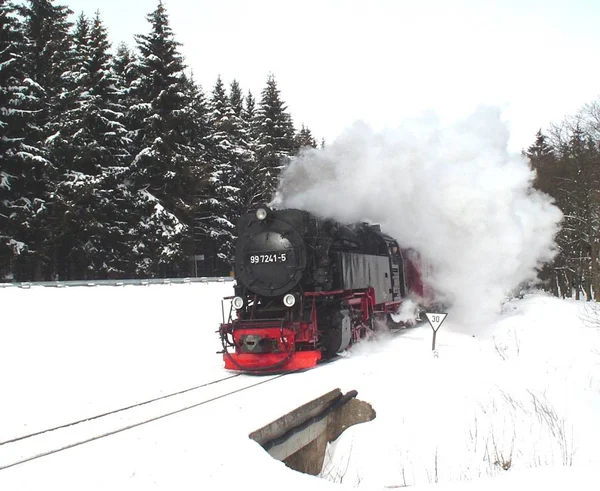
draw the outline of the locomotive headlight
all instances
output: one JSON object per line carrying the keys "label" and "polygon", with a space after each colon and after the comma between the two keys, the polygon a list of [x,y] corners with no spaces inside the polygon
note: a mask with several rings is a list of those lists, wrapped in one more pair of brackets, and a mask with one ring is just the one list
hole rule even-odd
{"label": "locomotive headlight", "polygon": [[283,298],[283,302],[286,307],[291,307],[295,304],[296,300],[295,296],[292,294],[286,294]]}
{"label": "locomotive headlight", "polygon": [[258,219],[259,220],[264,220],[267,216],[267,210],[264,208],[258,208],[256,212],[256,216]]}
{"label": "locomotive headlight", "polygon": [[244,299],[241,297],[238,296],[234,297],[232,301],[233,307],[237,310],[238,310],[242,309],[244,304]]}

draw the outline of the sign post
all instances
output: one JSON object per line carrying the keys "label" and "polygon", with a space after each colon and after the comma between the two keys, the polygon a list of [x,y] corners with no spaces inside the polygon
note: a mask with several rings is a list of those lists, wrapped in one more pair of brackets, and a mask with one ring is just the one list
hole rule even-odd
{"label": "sign post", "polygon": [[432,349],[435,353],[436,336],[439,329],[446,318],[448,314],[446,313],[426,313],[427,318],[431,327],[433,331]]}

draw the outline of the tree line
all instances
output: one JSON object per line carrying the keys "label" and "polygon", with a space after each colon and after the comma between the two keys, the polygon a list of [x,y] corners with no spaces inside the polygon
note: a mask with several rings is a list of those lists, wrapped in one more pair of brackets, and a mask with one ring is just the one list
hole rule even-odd
{"label": "tree line", "polygon": [[554,198],[556,205],[562,210],[564,217],[560,230],[556,238],[558,253],[554,261],[543,268],[540,275],[544,288],[557,296],[600,301],[600,102],[593,102],[584,106],[578,113],[550,126],[546,132],[538,131],[534,142],[525,152],[536,172],[535,186]]}
{"label": "tree line", "polygon": [[258,99],[234,80],[227,88],[219,76],[209,94],[204,92],[186,67],[162,1],[148,16],[149,33],[136,35],[133,49],[121,43],[113,54],[107,32],[99,13],[89,20],[83,13],[71,22],[72,10],[51,0],[26,0],[19,4],[0,0],[0,280],[28,281],[229,274],[236,217],[255,204],[268,200],[274,189],[281,167],[304,146],[317,147],[309,128],[296,129],[272,73]]}
{"label": "tree line", "polygon": [[[236,79],[227,87],[220,77],[206,94],[186,67],[162,1],[148,16],[149,33],[137,35],[133,49],[122,43],[112,51],[107,31],[98,12],[91,20],[81,13],[73,22],[71,9],[52,0],[24,0],[21,4],[0,0],[0,280],[26,281],[229,274],[237,217],[253,205],[269,200],[285,162],[304,146],[317,147],[309,128],[296,129],[272,74],[257,99],[250,91],[244,92]],[[540,272],[544,287],[558,296],[600,300],[600,102],[595,102],[536,136],[534,143],[524,152],[536,171],[536,187],[552,196],[565,215],[557,240],[559,251],[555,261]]]}

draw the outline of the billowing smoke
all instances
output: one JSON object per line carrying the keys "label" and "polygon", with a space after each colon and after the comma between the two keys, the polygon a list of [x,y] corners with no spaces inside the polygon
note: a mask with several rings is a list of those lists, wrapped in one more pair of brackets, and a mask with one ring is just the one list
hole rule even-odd
{"label": "billowing smoke", "polygon": [[375,132],[365,124],[357,123],[324,149],[309,150],[294,160],[284,171],[273,205],[279,208],[286,207],[300,208],[347,223],[364,220],[377,223],[404,246],[418,250],[432,265],[431,285],[453,306],[453,312],[477,317],[497,310],[506,294],[521,283],[536,278],[536,268],[553,257],[555,250],[554,239],[562,214],[549,197],[532,188],[533,173],[524,157],[508,151],[509,132],[500,115],[500,111],[492,108],[481,108],[465,120],[444,128],[434,115],[406,123],[397,129]]}

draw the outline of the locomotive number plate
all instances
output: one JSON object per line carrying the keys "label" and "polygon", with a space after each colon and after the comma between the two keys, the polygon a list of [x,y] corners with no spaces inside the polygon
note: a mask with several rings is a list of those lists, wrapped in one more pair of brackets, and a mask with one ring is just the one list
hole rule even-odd
{"label": "locomotive number plate", "polygon": [[291,251],[281,251],[281,252],[254,254],[248,254],[248,263],[252,264],[283,263],[289,260]]}

